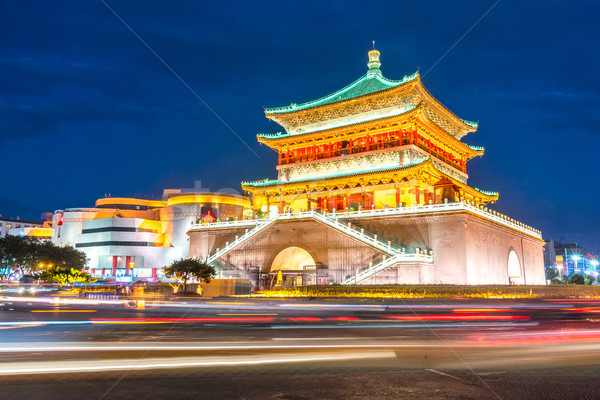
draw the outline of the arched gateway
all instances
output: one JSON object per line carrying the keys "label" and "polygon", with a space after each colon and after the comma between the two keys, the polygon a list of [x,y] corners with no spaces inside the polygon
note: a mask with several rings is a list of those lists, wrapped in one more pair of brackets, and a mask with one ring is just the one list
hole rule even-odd
{"label": "arched gateway", "polygon": [[508,263],[508,272],[509,282],[512,284],[524,284],[522,277],[521,271],[521,267],[518,256],[514,249],[509,250]]}
{"label": "arched gateway", "polygon": [[272,263],[269,274],[276,284],[289,287],[297,286],[306,283],[315,283],[313,282],[305,282],[307,276],[312,275],[315,271],[315,262],[312,256],[303,248],[293,246],[284,249],[277,254]]}
{"label": "arched gateway", "polygon": [[303,271],[305,266],[314,266],[315,262],[311,255],[305,250],[299,247],[288,247],[277,254],[272,263],[270,270],[270,272],[287,271],[291,271],[298,272]]}

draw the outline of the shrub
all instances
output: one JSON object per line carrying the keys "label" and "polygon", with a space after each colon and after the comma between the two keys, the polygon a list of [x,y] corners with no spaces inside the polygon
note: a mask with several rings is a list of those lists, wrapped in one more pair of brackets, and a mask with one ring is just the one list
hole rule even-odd
{"label": "shrub", "polygon": [[567,282],[570,284],[583,285],[585,284],[585,278],[583,275],[576,273],[569,277]]}

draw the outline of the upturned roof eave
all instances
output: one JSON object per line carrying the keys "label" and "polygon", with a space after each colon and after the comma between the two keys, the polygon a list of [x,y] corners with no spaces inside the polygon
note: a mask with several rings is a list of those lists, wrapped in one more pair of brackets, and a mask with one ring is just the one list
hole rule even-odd
{"label": "upturned roof eave", "polygon": [[480,197],[487,202],[494,202],[498,200],[499,196],[498,192],[491,192],[472,187],[466,184],[457,181],[437,168],[430,157],[418,162],[398,167],[377,169],[376,170],[355,172],[326,178],[322,177],[317,177],[308,179],[282,182],[275,180],[264,182],[257,181],[253,182],[241,182],[243,190],[250,192],[254,189],[280,187],[298,184],[308,183],[325,179],[346,179],[350,177],[358,178],[368,176],[379,173],[386,173],[398,171],[407,172],[414,169],[419,169],[426,168],[440,176],[445,176],[454,184],[460,187],[465,191],[469,193]]}
{"label": "upturned roof eave", "polygon": [[395,167],[380,168],[367,171],[359,171],[331,176],[302,179],[291,181],[286,181],[282,182],[277,180],[260,181],[246,182],[242,182],[242,188],[249,187],[268,187],[284,185],[288,185],[321,180],[326,179],[333,179],[355,177],[377,173],[386,172],[390,172],[398,170],[406,170],[431,162],[429,157],[416,163],[407,164],[403,166]]}
{"label": "upturned roof eave", "polygon": [[[290,140],[301,138],[305,139],[311,135],[317,135],[320,133],[329,131],[334,132],[343,129],[355,126],[357,128],[363,125],[379,121],[385,122],[394,118],[403,117],[408,117],[412,114],[420,114],[422,118],[437,126],[434,122],[430,120],[424,112],[420,112],[423,108],[423,101],[416,106],[396,115],[348,124],[333,128],[331,128],[309,132],[299,133],[300,134],[279,133],[271,135],[261,134],[257,134],[257,139],[259,143],[264,144],[274,149],[276,149]],[[452,135],[447,133],[449,140],[454,141],[454,145],[459,146],[471,158],[477,156],[483,156],[484,152],[483,149],[474,148],[467,144],[459,140]],[[443,128],[439,128],[444,132]]]}
{"label": "upturned roof eave", "polygon": [[[345,102],[352,101],[367,96],[386,92],[403,86],[412,82],[419,77],[418,71],[410,75],[406,76],[401,80],[390,80],[384,77],[369,77],[367,73],[345,87],[333,93],[318,99],[310,101],[297,105],[293,104],[289,106],[266,108],[264,109],[267,118],[274,119],[279,115],[291,115],[297,112],[316,109],[335,104],[340,104]],[[328,100],[339,96],[351,90],[359,84],[368,79],[376,79],[385,84],[389,85],[389,87],[364,93],[354,96],[337,100]]]}

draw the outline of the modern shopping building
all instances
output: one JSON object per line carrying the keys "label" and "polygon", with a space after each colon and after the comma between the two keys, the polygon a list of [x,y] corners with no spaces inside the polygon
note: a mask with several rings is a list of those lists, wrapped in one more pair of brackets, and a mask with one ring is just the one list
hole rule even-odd
{"label": "modern shopping building", "polygon": [[514,284],[544,284],[543,241],[540,231],[491,210],[488,206],[498,200],[498,193],[482,190],[468,185],[467,162],[474,157],[483,155],[484,148],[465,143],[462,139],[477,130],[477,124],[460,118],[445,107],[425,89],[418,73],[396,80],[389,80],[381,73],[380,52],[369,51],[366,74],[346,87],[318,100],[265,110],[266,117],[280,124],[284,132],[258,135],[258,141],[279,153],[275,178],[242,183],[243,190],[251,195],[255,218],[193,225],[190,231],[190,255],[206,259],[217,267],[221,277],[251,278],[261,285],[282,274],[287,285],[315,283]]}
{"label": "modern shopping building", "polygon": [[95,207],[87,208],[72,208],[55,211],[53,219],[52,241],[58,245],[69,245],[85,252],[89,260],[88,267],[91,274],[99,278],[114,279],[124,282],[137,281],[156,281],[162,277],[162,269],[173,261],[188,256],[189,250],[189,238],[186,234],[192,225],[204,217],[206,221],[230,220],[241,219],[250,209],[250,203],[247,197],[225,193],[203,192],[177,189],[164,190],[163,200],[150,200],[131,198],[103,198],[96,201]]}

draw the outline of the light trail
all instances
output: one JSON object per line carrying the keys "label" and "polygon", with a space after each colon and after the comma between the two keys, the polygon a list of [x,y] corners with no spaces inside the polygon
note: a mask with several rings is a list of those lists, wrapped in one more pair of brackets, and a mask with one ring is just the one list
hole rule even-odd
{"label": "light trail", "polygon": [[111,318],[93,318],[89,320],[93,323],[103,323],[110,324],[129,323],[133,324],[140,323],[175,323],[198,322],[271,322],[276,319],[273,317],[188,317],[186,318]]}
{"label": "light trail", "polygon": [[94,313],[98,311],[96,310],[77,310],[57,309],[52,309],[48,310],[30,310],[31,313]]}
{"label": "light trail", "polygon": [[538,326],[538,322],[508,323],[454,323],[434,322],[434,324],[429,324],[429,327],[422,324],[393,324],[371,325],[361,325],[359,324],[345,325],[276,325],[270,326],[271,329],[379,329],[402,328],[416,328],[424,330],[434,326],[435,329],[452,328],[461,328],[466,329],[476,327],[498,328],[499,327],[512,327],[510,328],[529,326],[527,327]]}
{"label": "light trail", "polygon": [[442,347],[437,344],[417,344],[390,342],[386,342],[375,344],[371,343],[345,344],[292,344],[288,345],[278,344],[222,345],[188,345],[184,344],[170,345],[155,345],[140,343],[133,345],[116,342],[104,345],[70,344],[57,345],[54,343],[50,343],[34,346],[17,344],[9,347],[0,347],[0,353],[53,352],[95,352],[142,351],[148,350],[155,351],[216,351],[231,350],[235,351],[244,350],[294,350],[317,349],[343,349],[354,348],[358,349],[391,348]]}
{"label": "light trail", "polygon": [[238,314],[231,314],[227,313],[225,314],[217,314],[220,316],[276,316],[279,314],[275,313],[250,313],[242,314],[244,313]]}
{"label": "light trail", "polygon": [[285,363],[337,361],[369,359],[395,358],[396,354],[392,351],[379,351],[366,353],[350,353],[339,355],[325,355],[317,356],[313,355],[299,356],[282,355],[256,356],[236,356],[233,360],[229,357],[200,357],[136,359],[114,360],[74,361],[30,362],[4,364],[0,364],[0,375],[18,375],[41,374],[98,372],[112,371],[162,369],[226,366],[236,366]]}
{"label": "light trail", "polygon": [[414,315],[403,315],[383,316],[379,317],[385,319],[414,321],[471,321],[494,320],[529,320],[531,317],[520,315],[490,315],[480,314],[466,315],[468,314],[458,315],[451,314],[443,315],[420,315],[416,314]]}
{"label": "light trail", "polygon": [[41,303],[55,305],[98,305],[102,304],[111,305],[126,305],[134,301],[129,299],[117,300],[107,300],[85,299],[60,298],[58,297],[20,297],[2,296],[1,300],[5,302],[18,303]]}

